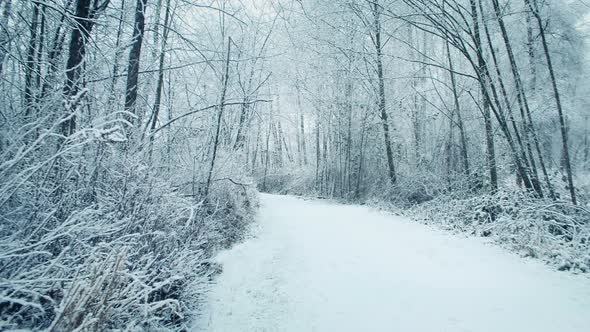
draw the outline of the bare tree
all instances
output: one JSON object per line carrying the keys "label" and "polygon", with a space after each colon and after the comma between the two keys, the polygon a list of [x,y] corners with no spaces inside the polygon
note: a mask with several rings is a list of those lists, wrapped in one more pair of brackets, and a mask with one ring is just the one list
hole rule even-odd
{"label": "bare tree", "polygon": [[[79,93],[79,81],[82,69],[82,65],[86,54],[86,46],[89,41],[91,31],[94,26],[94,22],[108,6],[110,0],[77,0],[75,8],[75,25],[72,30],[70,39],[68,60],[66,66],[66,80],[64,90],[64,94],[66,98],[71,98]],[[67,120],[63,122],[62,129],[62,133],[67,136],[73,133],[76,129],[76,115],[70,112],[76,107],[69,107],[66,111],[66,116]]]}
{"label": "bare tree", "polygon": [[378,109],[381,117],[384,135],[384,142],[386,153],[389,179],[392,185],[396,183],[397,179],[393,155],[393,151],[391,145],[390,130],[386,104],[385,88],[383,62],[381,34],[381,23],[380,19],[382,8],[379,3],[379,1],[370,2],[370,3],[374,20],[373,24],[372,39],[375,49],[376,55],[378,84],[379,88],[378,95]]}
{"label": "bare tree", "polygon": [[138,93],[138,83],[141,52],[144,35],[145,25],[145,13],[147,4],[147,0],[137,0],[135,14],[131,47],[129,54],[125,100],[125,110],[129,113],[128,118],[129,122],[133,123],[134,119],[130,115],[136,115],[136,105]]}

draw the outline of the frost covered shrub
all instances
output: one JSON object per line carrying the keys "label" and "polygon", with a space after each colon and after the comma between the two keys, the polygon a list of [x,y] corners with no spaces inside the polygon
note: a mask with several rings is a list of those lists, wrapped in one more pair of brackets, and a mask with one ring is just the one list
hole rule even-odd
{"label": "frost covered shrub", "polygon": [[561,270],[571,270],[581,272],[590,272],[590,210],[582,206],[575,206],[568,202],[534,198],[522,192],[501,191],[493,195],[482,195],[464,199],[458,199],[442,196],[424,204],[414,206],[409,213],[419,220],[429,223],[435,223],[449,229],[481,236],[490,236],[500,243],[526,256],[541,258]]}
{"label": "frost covered shrub", "polygon": [[[585,205],[590,208],[590,172],[586,171],[580,171],[578,175],[575,179],[577,194],[581,202],[589,202]],[[561,197],[568,197],[565,195]]]}
{"label": "frost covered shrub", "polygon": [[18,328],[54,331],[98,331],[123,329],[157,331],[182,329],[196,312],[209,282],[218,268],[208,260],[215,251],[240,237],[256,205],[253,188],[245,184],[240,191],[221,181],[213,183],[210,198],[185,194],[177,189],[169,179],[155,173],[144,150],[134,150],[120,142],[117,129],[81,128],[73,135],[65,137],[56,134],[59,122],[45,126],[48,119],[41,119],[35,135],[25,127],[15,134],[19,139],[4,140],[0,164],[0,330]]}
{"label": "frost covered shrub", "polygon": [[411,176],[400,175],[395,186],[390,186],[387,181],[382,181],[380,186],[376,185],[377,190],[370,193],[369,197],[373,200],[388,202],[396,206],[405,208],[430,201],[441,195],[450,196],[456,198],[461,198],[471,195],[469,193],[477,190],[477,184],[473,179],[478,177],[474,176],[470,179],[464,176],[456,176],[450,179],[441,178],[433,172],[425,171],[416,171],[416,174]]}
{"label": "frost covered shrub", "polygon": [[227,247],[231,244],[243,239],[244,230],[251,220],[252,216],[256,211],[259,205],[256,187],[251,183],[234,182],[235,180],[226,179],[226,180],[216,182],[209,196],[209,209],[213,217],[218,218],[222,215],[223,222],[216,222],[204,223],[210,227],[210,233],[215,235],[216,239],[215,243],[220,243],[223,247]]}
{"label": "frost covered shrub", "polygon": [[256,175],[258,179],[258,189],[265,192],[283,194],[306,195],[319,195],[316,185],[315,176],[315,169],[309,166],[301,167],[294,166],[292,167],[285,167],[278,171],[274,171],[265,175],[263,171],[258,171]]}

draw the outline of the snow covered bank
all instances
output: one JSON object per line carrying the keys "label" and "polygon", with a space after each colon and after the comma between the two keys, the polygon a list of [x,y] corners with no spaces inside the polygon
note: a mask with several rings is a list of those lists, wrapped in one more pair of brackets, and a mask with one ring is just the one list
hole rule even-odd
{"label": "snow covered bank", "polygon": [[[13,179],[24,179],[17,174],[0,181],[0,192],[14,191],[12,197],[4,195],[4,205],[0,206],[0,330],[97,331],[129,330],[138,331],[177,331],[185,328],[202,301],[212,275],[218,270],[209,260],[217,251],[240,239],[256,208],[258,194],[250,187],[238,190],[230,183],[218,181],[212,187],[207,201],[201,196],[187,197],[173,186],[174,181],[154,175],[140,159],[122,158],[114,152],[99,166],[100,176],[90,194],[84,180],[64,180],[57,176],[47,179],[42,171],[29,177],[20,188],[14,186]],[[40,158],[32,160],[38,165],[46,162]],[[87,166],[85,159],[80,158],[80,167]],[[51,188],[68,188],[57,193]]]}
{"label": "snow covered bank", "polygon": [[559,200],[539,199],[522,192],[499,191],[495,194],[480,195],[468,198],[455,198],[440,196],[428,202],[414,206],[403,213],[418,221],[435,225],[441,228],[472,235],[489,237],[502,246],[523,256],[538,258],[560,271],[570,271],[576,273],[590,273],[590,210],[586,207]]}

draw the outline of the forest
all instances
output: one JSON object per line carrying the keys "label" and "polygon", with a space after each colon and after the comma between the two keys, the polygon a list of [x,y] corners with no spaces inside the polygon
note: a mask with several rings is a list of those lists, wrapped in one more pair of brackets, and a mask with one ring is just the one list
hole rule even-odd
{"label": "forest", "polygon": [[563,273],[590,273],[590,104],[589,63],[590,4],[578,0],[0,0],[0,330],[93,331],[118,330],[176,331],[189,329],[207,301],[207,290],[224,268],[213,259],[218,252],[244,240],[257,217],[261,193],[287,194],[376,207],[454,232],[489,238],[508,250],[543,262]]}

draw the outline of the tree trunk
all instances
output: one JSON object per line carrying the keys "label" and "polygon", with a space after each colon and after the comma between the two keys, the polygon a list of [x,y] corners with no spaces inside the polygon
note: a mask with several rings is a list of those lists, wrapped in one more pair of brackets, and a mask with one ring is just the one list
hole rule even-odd
{"label": "tree trunk", "polygon": [[[46,27],[47,18],[46,17],[46,5],[41,6],[41,22],[39,32],[39,40],[36,52],[35,66],[35,86],[37,90],[39,90],[42,86],[42,67],[44,47],[45,43]],[[36,95],[35,100],[36,107],[38,107],[42,94],[38,91]]]}
{"label": "tree trunk", "polygon": [[[170,0],[167,0],[166,7],[164,23],[164,28],[162,40],[161,49],[159,56],[158,81],[157,79],[156,93],[153,110],[153,113],[151,121],[151,131],[154,131],[156,128],[160,110],[161,104],[162,93],[164,81],[164,68],[168,35],[169,33],[170,6]],[[154,136],[151,136],[152,141]]]}
{"label": "tree trunk", "polygon": [[361,136],[359,146],[359,163],[356,176],[357,178],[355,192],[355,198],[358,199],[360,198],[360,189],[362,181],[363,175],[364,151],[365,140],[366,132],[366,123],[368,115],[368,110],[365,110],[365,113],[363,117],[361,132]]}
{"label": "tree trunk", "polygon": [[299,128],[296,130],[300,131],[301,143],[300,141],[301,147],[301,151],[303,158],[303,164],[306,165],[308,164],[306,145],[305,126],[305,122],[304,113],[302,107],[301,98],[301,94],[299,85],[298,82],[296,86],[297,92],[297,106],[299,114]]}
{"label": "tree trunk", "polygon": [[315,179],[316,185],[316,190],[321,191],[320,174],[321,157],[320,138],[320,112],[318,107],[316,114],[317,112],[316,119],[315,138],[316,162]]}
{"label": "tree trunk", "polygon": [[486,135],[486,143],[487,151],[486,156],[490,179],[490,185],[492,192],[496,192],[498,187],[497,170],[495,156],[495,147],[493,135],[492,121],[490,111],[491,101],[489,96],[486,91],[486,86],[487,82],[490,78],[485,67],[485,61],[483,57],[483,51],[480,34],[479,17],[475,0],[470,0],[471,7],[474,39],[478,61],[478,71],[482,79],[480,79],[480,87],[482,91],[483,99],[483,112]]}
{"label": "tree trunk", "polygon": [[237,133],[235,142],[234,146],[234,150],[241,149],[244,145],[246,137],[244,133],[245,129],[246,119],[250,108],[248,95],[243,98],[243,104],[241,105],[241,109],[239,119]]}
{"label": "tree trunk", "polygon": [[[282,142],[283,140],[283,136],[282,127],[280,119],[280,114],[277,114],[276,135],[277,160],[277,165],[280,169],[283,165],[283,146]],[[278,108],[277,113],[281,112],[280,111],[280,108]]]}
{"label": "tree trunk", "polygon": [[449,137],[445,149],[445,161],[447,172],[447,180],[448,188],[451,192],[453,183],[452,178],[454,166],[453,164],[454,160],[453,155],[454,131],[454,116],[456,112],[456,109],[452,109],[449,119]]}
{"label": "tree trunk", "polygon": [[[468,151],[467,140],[465,132],[462,118],[461,113],[461,107],[458,93],[453,62],[448,41],[446,47],[449,65],[453,96],[455,105],[455,112],[457,115],[457,126],[458,126],[461,143],[461,153],[465,175],[469,178],[470,174],[470,168],[468,155]],[[451,127],[453,122],[451,117]]]}
{"label": "tree trunk", "polygon": [[56,76],[59,69],[59,57],[63,51],[63,45],[65,40],[66,34],[63,30],[65,23],[67,12],[70,11],[70,7],[74,0],[68,0],[64,7],[64,13],[61,14],[60,20],[53,39],[51,49],[47,56],[47,67],[46,74],[42,89],[41,95],[41,99],[43,99],[48,95],[49,91],[55,83],[53,80]]}
{"label": "tree trunk", "polygon": [[[344,185],[346,186],[346,197],[348,198],[352,190],[351,180],[352,174],[352,157],[351,159],[353,141],[352,136],[352,116],[353,112],[352,97],[352,77],[347,78],[349,81],[347,85],[347,93],[348,97],[347,104],[347,118],[346,141],[346,154],[345,158],[346,162],[345,169]],[[349,75],[351,74],[351,70],[349,68]]]}
{"label": "tree trunk", "polygon": [[125,111],[128,112],[127,119],[130,123],[134,123],[134,119],[136,115],[136,104],[138,92],[138,79],[142,45],[144,36],[145,24],[145,12],[147,4],[147,0],[137,0],[134,23],[133,34],[129,56],[128,64],[126,90],[125,105]]}
{"label": "tree trunk", "polygon": [[123,49],[121,47],[121,38],[123,30],[123,25],[125,18],[125,0],[121,1],[120,13],[117,31],[116,35],[115,48],[115,55],[113,59],[112,78],[110,86],[108,99],[107,106],[107,111],[110,113],[117,99],[115,91],[118,80],[119,62]]}
{"label": "tree trunk", "polygon": [[264,171],[263,180],[262,191],[265,192],[267,191],[267,187],[266,183],[267,183],[268,170],[270,166],[270,140],[272,128],[273,118],[273,114],[272,103],[269,108],[270,108],[269,121],[268,129],[266,139],[266,152],[265,150],[266,156],[264,162]]}
{"label": "tree trunk", "polygon": [[[531,77],[529,83],[531,91],[533,91],[533,95],[536,94],[537,80],[536,60],[536,56],[534,44],[533,26],[532,19],[532,13],[529,9],[526,14],[527,38],[527,48],[529,64]],[[527,4],[527,0],[525,0],[525,5]]]}
{"label": "tree trunk", "polygon": [[38,68],[35,60],[37,52],[38,37],[39,5],[38,3],[32,2],[33,7],[30,28],[30,33],[29,42],[27,50],[27,54],[25,72],[25,86],[24,97],[26,112],[25,110],[26,117],[34,116],[33,114],[35,90],[36,86],[34,81],[35,71]]}
{"label": "tree trunk", "polygon": [[[79,93],[79,79],[81,75],[82,65],[86,52],[86,47],[93,25],[93,19],[97,17],[99,13],[91,10],[91,0],[77,0],[75,11],[75,27],[72,29],[69,47],[69,53],[66,68],[66,80],[64,88],[64,95],[67,100]],[[76,107],[70,107],[66,109],[66,117],[70,117],[62,124],[62,132],[64,136],[71,135],[76,129],[76,115],[71,113]]]}
{"label": "tree trunk", "polygon": [[213,152],[209,169],[207,179],[204,195],[206,197],[208,196],[213,174],[217,152],[219,146],[220,130],[221,130],[223,113],[225,106],[225,102],[227,89],[229,78],[229,69],[231,52],[231,48],[232,40],[230,36],[228,42],[226,58],[224,71],[224,75],[222,81],[222,87],[218,114],[217,118],[215,135],[214,137]]}
{"label": "tree trunk", "polygon": [[6,56],[8,53],[8,48],[10,41],[10,35],[8,31],[8,25],[12,10],[12,0],[4,0],[4,8],[0,17],[0,77],[2,76],[3,70],[3,66]]}
{"label": "tree trunk", "polygon": [[[152,114],[150,129],[150,133],[153,133],[156,128],[159,116],[161,105],[162,93],[164,81],[164,68],[168,35],[169,33],[170,7],[170,0],[167,0],[166,7],[164,23],[163,30],[164,28],[163,34],[161,48],[159,56],[158,79],[157,81],[156,92]],[[153,151],[153,146],[154,136],[150,135],[149,156],[151,161]]]}
{"label": "tree trunk", "polygon": [[377,70],[379,90],[378,95],[379,100],[378,103],[378,109],[381,116],[382,123],[384,134],[384,142],[386,153],[388,168],[388,173],[391,186],[392,185],[396,184],[397,180],[391,144],[390,133],[387,110],[386,109],[386,103],[383,66],[382,59],[381,26],[380,18],[381,8],[378,0],[372,3],[374,20],[373,41],[376,52]]}

